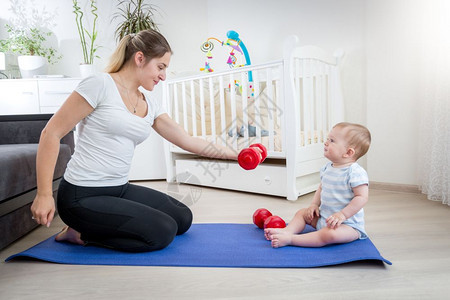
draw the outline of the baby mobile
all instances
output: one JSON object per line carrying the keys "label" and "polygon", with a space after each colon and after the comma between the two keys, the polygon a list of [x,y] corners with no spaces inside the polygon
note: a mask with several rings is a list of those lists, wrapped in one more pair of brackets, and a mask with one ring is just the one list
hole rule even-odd
{"label": "baby mobile", "polygon": [[[250,57],[248,53],[247,49],[245,45],[239,37],[239,34],[235,31],[231,30],[227,32],[227,41],[220,41],[219,39],[212,37],[208,38],[201,46],[201,51],[205,53],[207,59],[203,68],[200,68],[200,71],[209,72],[213,72],[210,62],[213,58],[212,51],[214,49],[214,45],[213,41],[217,42],[223,46],[229,46],[231,49],[227,61],[228,66],[231,68],[236,68],[251,65]],[[253,91],[254,91],[253,84],[252,72],[249,70],[248,75],[249,87],[252,92],[251,96],[254,96]],[[244,56],[245,60],[245,64],[238,64],[237,52]],[[238,79],[234,81],[237,88],[241,89]]]}

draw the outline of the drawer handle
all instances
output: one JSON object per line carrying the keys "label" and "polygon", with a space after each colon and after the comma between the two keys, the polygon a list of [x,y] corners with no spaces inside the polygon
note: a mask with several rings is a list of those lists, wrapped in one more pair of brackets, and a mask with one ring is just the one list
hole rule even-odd
{"label": "drawer handle", "polygon": [[27,95],[34,95],[34,92],[28,91],[29,92],[25,91],[23,92],[22,93],[22,94]]}
{"label": "drawer handle", "polygon": [[264,179],[264,182],[267,184],[265,185],[270,185],[272,181],[270,176],[266,176]]}
{"label": "drawer handle", "polygon": [[46,91],[45,94],[56,95],[66,95],[71,94],[71,92],[57,91]]}

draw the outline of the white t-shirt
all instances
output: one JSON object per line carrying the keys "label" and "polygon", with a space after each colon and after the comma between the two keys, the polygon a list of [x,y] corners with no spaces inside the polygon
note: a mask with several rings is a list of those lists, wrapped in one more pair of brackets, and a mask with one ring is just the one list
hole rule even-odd
{"label": "white t-shirt", "polygon": [[143,92],[149,109],[144,119],[135,115],[128,110],[123,101],[112,77],[107,72],[83,79],[75,90],[94,108],[93,112],[82,120],[77,126],[78,137],[73,155],[67,166],[64,177],[69,183],[80,186],[113,186],[122,185],[128,182],[128,176],[135,146],[144,141],[149,135],[154,121],[157,117],[165,112],[156,100],[151,101],[147,92]]}

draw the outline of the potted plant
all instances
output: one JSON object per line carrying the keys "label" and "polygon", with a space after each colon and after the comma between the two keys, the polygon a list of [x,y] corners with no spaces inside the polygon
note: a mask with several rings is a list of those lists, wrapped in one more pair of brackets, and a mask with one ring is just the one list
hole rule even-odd
{"label": "potted plant", "polygon": [[73,5],[75,17],[83,54],[83,61],[80,65],[80,72],[82,77],[86,77],[95,74],[95,68],[93,64],[95,58],[99,58],[95,54],[98,48],[95,43],[97,36],[97,28],[96,28],[98,16],[96,12],[97,11],[96,0],[90,0],[90,4],[91,14],[93,15],[92,28],[90,31],[86,28],[83,22],[83,18],[84,14],[79,5],[77,0],[73,0]]}
{"label": "potted plant", "polygon": [[9,35],[7,39],[0,40],[0,52],[9,52],[18,54],[18,63],[21,74],[23,78],[29,78],[35,75],[43,75],[47,74],[47,63],[53,64],[59,60],[62,56],[57,56],[57,50],[52,47],[47,47],[45,43],[48,37],[52,36],[52,32],[45,32],[37,27],[31,28],[20,28],[16,29],[7,23],[5,26]]}
{"label": "potted plant", "polygon": [[142,30],[151,29],[159,31],[157,24],[153,21],[154,13],[158,11],[155,6],[150,4],[144,3],[144,0],[123,0],[118,2],[118,6],[119,12],[114,14],[113,20],[117,18],[121,18],[122,20],[117,26],[115,33],[116,38],[119,42],[125,35],[132,33],[137,33]]}

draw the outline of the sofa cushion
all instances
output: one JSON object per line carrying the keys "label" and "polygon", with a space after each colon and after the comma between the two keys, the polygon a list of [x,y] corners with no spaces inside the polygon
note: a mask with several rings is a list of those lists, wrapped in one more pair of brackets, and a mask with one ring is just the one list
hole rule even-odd
{"label": "sofa cushion", "polygon": [[46,125],[48,121],[52,116],[52,114],[34,114],[29,115],[0,115],[0,144],[18,144],[39,143],[41,132]]}
{"label": "sofa cushion", "polygon": [[37,120],[33,121],[8,122],[3,121],[0,127],[0,144],[18,144],[35,143],[39,143],[40,134],[42,130],[45,126],[49,120]]}
{"label": "sofa cushion", "polygon": [[[12,144],[8,145],[0,145],[0,168],[1,172],[0,181],[0,204],[6,201],[10,198],[26,192],[36,188],[36,157],[38,144]],[[54,179],[61,177],[64,173],[67,163],[72,155],[70,146],[66,144],[60,144],[60,150],[54,174]]]}

